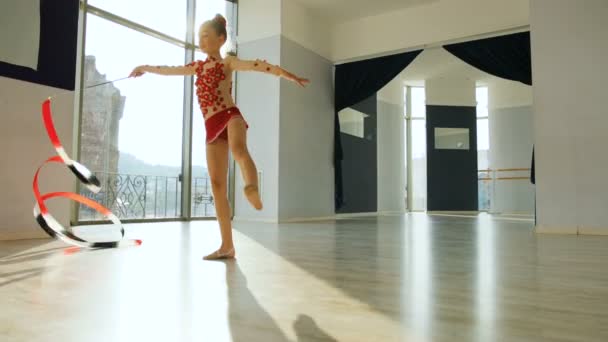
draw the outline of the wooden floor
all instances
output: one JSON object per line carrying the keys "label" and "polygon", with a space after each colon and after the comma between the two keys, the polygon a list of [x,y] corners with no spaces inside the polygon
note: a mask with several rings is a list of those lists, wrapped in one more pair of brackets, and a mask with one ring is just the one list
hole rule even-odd
{"label": "wooden floor", "polygon": [[[142,247],[65,253],[63,244],[50,240],[0,242],[0,341],[105,341],[485,341],[608,341],[608,237],[536,235],[532,231],[533,221],[523,218],[410,214],[405,216],[354,219],[320,223],[288,224],[235,223],[236,262],[203,262],[200,257],[220,245],[216,222],[168,223],[126,225],[128,236],[144,238]],[[99,234],[100,226],[81,228],[83,234]]]}

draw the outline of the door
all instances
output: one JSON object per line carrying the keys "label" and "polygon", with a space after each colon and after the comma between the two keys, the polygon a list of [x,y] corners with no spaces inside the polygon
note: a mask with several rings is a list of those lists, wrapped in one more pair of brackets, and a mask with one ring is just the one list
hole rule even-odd
{"label": "door", "polygon": [[377,139],[376,135],[377,117],[377,97],[374,93],[372,96],[348,108],[342,110],[339,114],[343,155],[342,165],[343,197],[344,202],[342,207],[338,209],[336,213],[368,213],[377,211]]}
{"label": "door", "polygon": [[427,211],[478,211],[478,197],[476,111],[476,107],[454,106],[440,106],[428,105],[427,110],[427,123],[426,127],[427,139]]}

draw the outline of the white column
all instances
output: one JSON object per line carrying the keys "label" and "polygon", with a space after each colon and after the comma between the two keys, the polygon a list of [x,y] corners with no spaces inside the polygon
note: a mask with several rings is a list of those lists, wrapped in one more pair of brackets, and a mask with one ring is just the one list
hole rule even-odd
{"label": "white column", "polygon": [[311,81],[309,87],[303,88],[287,80],[257,73],[240,73],[237,84],[237,102],[250,124],[248,142],[250,151],[261,173],[261,189],[265,208],[259,213],[251,208],[242,193],[243,183],[238,169],[236,180],[235,213],[236,219],[272,221],[286,221],[309,220],[332,217],[334,212],[333,129],[333,64],[322,56],[327,54],[327,39],[322,35],[310,35],[310,27],[322,32],[323,22],[312,13],[292,1],[270,0],[257,0],[240,3],[239,12],[239,58],[258,58],[265,59]]}
{"label": "white column", "polygon": [[400,213],[405,212],[406,206],[405,200],[406,182],[405,155],[404,84],[398,76],[378,92],[377,129],[377,143],[378,193],[378,213]]}
{"label": "white column", "polygon": [[605,84],[608,77],[608,68],[605,63],[608,58],[608,45],[605,40],[608,35],[608,7],[605,0],[587,0],[583,3],[567,0],[532,0],[530,15],[532,51],[536,176],[538,232],[555,232],[591,234],[608,234],[608,180],[608,155],[605,150],[608,143]]}
{"label": "white column", "polygon": [[[278,220],[279,166],[278,154],[279,148],[280,82],[278,78],[260,73],[248,72],[237,73],[236,88],[236,102],[246,119],[250,127],[248,131],[248,148],[260,174],[261,195],[265,208],[261,211],[254,210],[243,195],[243,182],[240,169],[237,165],[235,177],[235,219],[258,220],[274,221]],[[281,0],[256,0],[239,3],[238,54],[240,59],[264,59],[273,64],[280,64],[281,60],[280,56]]]}

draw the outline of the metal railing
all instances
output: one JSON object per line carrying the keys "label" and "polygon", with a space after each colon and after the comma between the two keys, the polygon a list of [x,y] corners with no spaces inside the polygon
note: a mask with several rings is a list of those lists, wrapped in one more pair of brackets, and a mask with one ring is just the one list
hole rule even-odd
{"label": "metal railing", "polygon": [[215,209],[211,187],[210,181],[208,177],[200,177],[198,178],[193,178],[192,198],[191,202],[192,204],[191,215],[194,217],[204,217],[215,216]]}
{"label": "metal railing", "polygon": [[[80,191],[82,195],[96,201],[108,208],[121,219],[145,219],[176,218],[181,216],[181,182],[179,176],[172,177],[167,176],[121,174],[117,173],[95,172],[101,183],[101,191],[95,194],[84,188]],[[207,217],[215,215],[214,202],[208,177],[193,178],[192,201],[192,217]],[[103,216],[88,207],[81,205],[79,209],[79,221],[85,221],[105,220]]]}

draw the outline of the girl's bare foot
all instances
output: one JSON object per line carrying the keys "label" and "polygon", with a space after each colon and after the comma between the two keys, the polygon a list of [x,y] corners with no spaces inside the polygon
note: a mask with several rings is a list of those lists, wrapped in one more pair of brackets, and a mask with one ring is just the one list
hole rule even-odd
{"label": "girl's bare foot", "polygon": [[261,210],[263,207],[258,188],[258,186],[253,184],[251,184],[244,187],[244,192],[247,199],[256,210]]}
{"label": "girl's bare foot", "polygon": [[235,258],[235,252],[234,248],[226,249],[224,249],[220,248],[214,252],[202,258],[205,260],[216,260],[227,259],[231,259]]}

